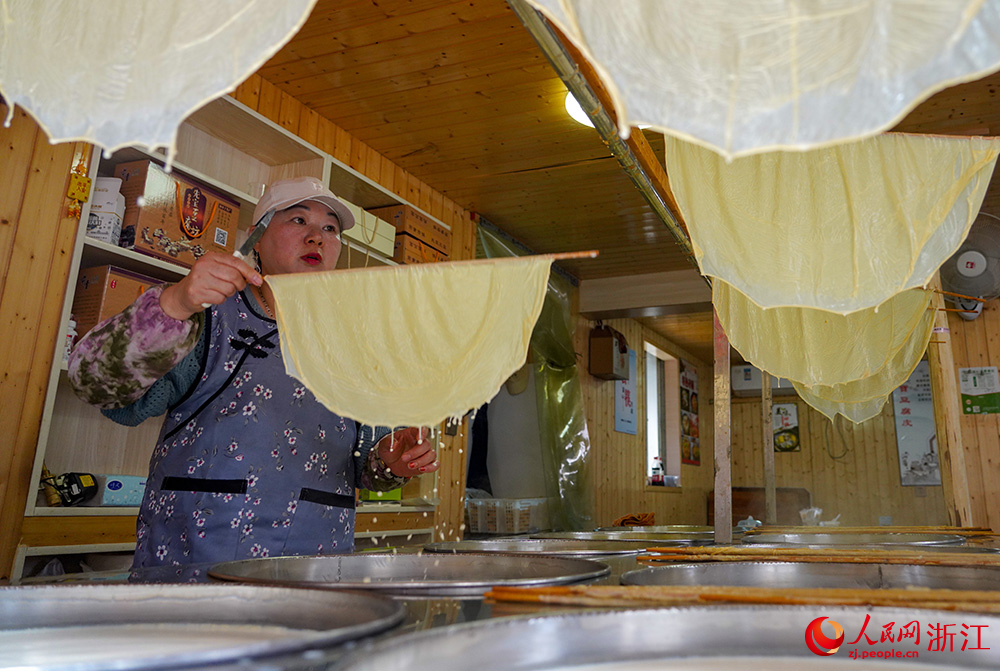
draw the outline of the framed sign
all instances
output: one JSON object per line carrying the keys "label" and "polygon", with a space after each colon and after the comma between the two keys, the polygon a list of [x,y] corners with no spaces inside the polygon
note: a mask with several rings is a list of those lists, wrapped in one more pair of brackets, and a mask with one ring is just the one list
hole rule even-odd
{"label": "framed sign", "polygon": [[633,435],[637,435],[636,401],[637,358],[635,350],[628,348],[628,368],[629,376],[627,380],[615,380],[615,431]]}
{"label": "framed sign", "polygon": [[772,425],[774,436],[774,452],[792,452],[801,451],[799,428],[796,403],[789,404],[772,404]]}
{"label": "framed sign", "polygon": [[687,361],[679,360],[680,411],[681,419],[681,462],[687,464],[700,465],[700,435],[698,423],[698,380],[697,369]]}
{"label": "framed sign", "polygon": [[959,368],[959,375],[961,402],[963,414],[991,414],[1000,413],[1000,375],[998,375],[998,367],[968,368]]}
{"label": "framed sign", "polygon": [[929,368],[928,361],[921,361],[906,382],[893,392],[893,404],[901,482],[902,486],[926,486],[941,485]]}

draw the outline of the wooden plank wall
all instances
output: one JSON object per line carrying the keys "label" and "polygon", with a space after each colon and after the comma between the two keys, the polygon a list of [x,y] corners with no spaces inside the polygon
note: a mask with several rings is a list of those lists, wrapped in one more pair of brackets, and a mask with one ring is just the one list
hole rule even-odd
{"label": "wooden plank wall", "polygon": [[[961,419],[962,436],[965,452],[966,468],[972,506],[972,524],[992,527],[994,532],[1000,533],[1000,448],[1000,415],[963,415]],[[949,313],[949,326],[956,369],[966,367],[1000,366],[1000,301],[994,300],[985,304],[982,314],[975,321],[965,321],[953,313]]]}
{"label": "wooden plank wall", "polygon": [[[5,345],[0,349],[0,437],[0,552],[0,583],[7,581],[20,534],[26,498],[32,489],[29,482],[54,352],[61,335],[58,331],[79,218],[68,216],[67,184],[70,171],[80,160],[89,165],[90,146],[80,143],[49,144],[47,137],[24,111],[16,109],[10,128],[0,128],[2,156],[0,160],[0,330]],[[0,104],[0,115],[6,115],[8,109]]]}
{"label": "wooden plank wall", "polygon": [[[835,424],[795,396],[774,396],[773,403],[795,403],[798,410],[801,451],[774,454],[776,487],[803,487],[811,493],[813,505],[823,509],[822,520],[829,520],[839,514],[842,525],[879,525],[879,516],[890,516],[893,525],[942,525],[948,523],[942,487],[902,487],[900,479],[892,404],[888,402],[880,415],[857,426],[841,417]],[[733,462],[732,477],[733,486],[763,487],[762,421],[759,397],[734,399],[732,407]]]}
{"label": "wooden plank wall", "polygon": [[[891,401],[880,416],[857,426],[841,418],[836,426],[795,396],[775,396],[774,403],[796,402],[800,424],[801,452],[774,454],[777,487],[803,487],[811,492],[813,505],[824,509],[823,519],[831,519],[838,514],[843,525],[879,525],[879,516],[890,516],[894,525],[935,525],[948,523],[942,487],[901,487]],[[644,409],[639,405],[639,435],[633,436],[614,431],[614,384],[586,374],[587,336],[594,323],[579,319],[576,336],[576,350],[583,353],[581,372],[593,458],[595,520],[599,526],[610,524],[616,517],[633,512],[655,512],[657,523],[707,524],[707,497],[713,486],[712,450],[712,423],[707,400],[712,397],[712,366],[687,355],[683,350],[629,318],[604,322],[625,335],[631,348],[641,352],[644,338],[665,351],[698,365],[702,413],[700,417],[702,465],[682,465],[681,491],[646,487],[642,477],[645,457]],[[764,487],[760,397],[732,399],[732,486]],[[983,426],[982,435],[992,442],[992,461],[975,468],[987,473],[1000,467],[1000,425],[995,418],[966,418]],[[988,320],[982,322],[983,333],[1000,334],[1000,325]],[[1000,517],[1000,493],[992,492],[994,518]],[[643,398],[644,372],[639,365],[637,395]],[[1000,340],[994,335],[997,354],[993,361],[1000,359]],[[980,500],[991,495],[980,490]],[[990,319],[1000,319],[995,310]]]}
{"label": "wooden plank wall", "polygon": [[[235,99],[339,160],[450,226],[453,234],[451,260],[475,259],[476,230],[471,213],[415,177],[361,141],[255,73],[231,94]],[[439,448],[441,465],[436,494],[442,503],[437,507],[434,520],[436,539],[454,540],[460,536],[464,518],[464,482],[465,462],[464,428],[457,437],[443,436]]]}
{"label": "wooden plank wall", "polygon": [[[617,518],[630,513],[654,512],[656,524],[707,524],[707,493],[713,489],[712,422],[708,400],[712,395],[712,367],[691,356],[669,341],[631,319],[605,320],[606,324],[622,333],[639,358],[636,392],[638,400],[638,434],[634,436],[615,431],[614,408],[615,383],[592,377],[587,371],[589,332],[594,323],[581,318],[576,325],[575,350],[581,353],[580,374],[591,444],[591,480],[593,484],[595,526],[608,526]],[[699,366],[699,398],[703,399],[699,416],[702,463],[698,466],[681,464],[681,488],[647,487],[645,483],[646,451],[644,396],[645,382],[644,368],[641,364],[644,339],[667,353]]]}

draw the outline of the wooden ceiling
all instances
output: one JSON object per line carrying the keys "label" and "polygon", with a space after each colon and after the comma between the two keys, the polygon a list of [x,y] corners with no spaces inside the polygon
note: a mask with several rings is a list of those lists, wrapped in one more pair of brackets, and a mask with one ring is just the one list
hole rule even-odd
{"label": "wooden ceiling", "polygon": [[[566,88],[505,0],[320,0],[302,30],[258,72],[261,76],[357,137],[435,189],[542,253],[596,248],[602,252],[599,259],[564,263],[565,268],[582,280],[686,269],[690,267],[662,222],[655,215],[594,130],[572,121],[563,108]],[[992,134],[1000,130],[1000,108],[995,104],[1000,74],[943,91],[917,107],[897,129],[923,133]],[[711,315],[695,314],[643,319],[646,324],[699,356],[711,356]],[[993,184],[983,209],[1000,213],[1000,189]],[[662,159],[662,136],[646,135]]]}

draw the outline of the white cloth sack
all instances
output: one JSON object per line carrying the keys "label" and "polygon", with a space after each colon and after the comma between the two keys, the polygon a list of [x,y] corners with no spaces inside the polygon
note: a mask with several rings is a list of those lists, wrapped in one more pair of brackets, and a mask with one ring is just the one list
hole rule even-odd
{"label": "white cloth sack", "polygon": [[1000,0],[826,0],[822,2],[784,0],[526,0],[548,18],[581,50],[600,76],[613,99],[621,133],[627,135],[629,127],[641,124],[711,148],[728,157],[782,148],[806,149],[867,137],[892,127],[911,109],[936,91],[961,82],[974,80],[1000,68]]}
{"label": "white cloth sack", "polygon": [[80,140],[97,144],[110,151],[132,144],[153,148],[173,148],[177,127],[191,112],[235,88],[283,46],[303,25],[317,0],[116,0],[4,0],[0,11],[0,90],[13,114],[13,103],[23,108],[39,122],[53,143]]}

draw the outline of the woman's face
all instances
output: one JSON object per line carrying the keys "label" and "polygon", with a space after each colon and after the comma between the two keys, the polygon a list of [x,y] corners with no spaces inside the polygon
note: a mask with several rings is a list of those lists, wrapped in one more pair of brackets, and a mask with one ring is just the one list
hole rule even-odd
{"label": "woman's face", "polygon": [[341,249],[341,225],[335,214],[321,202],[305,201],[276,213],[255,248],[260,256],[261,270],[264,275],[330,270],[335,268]]}

